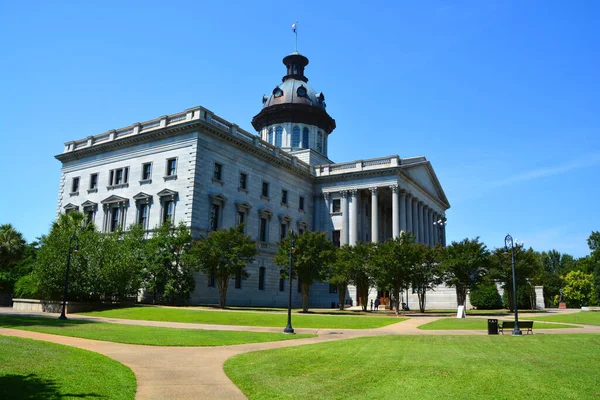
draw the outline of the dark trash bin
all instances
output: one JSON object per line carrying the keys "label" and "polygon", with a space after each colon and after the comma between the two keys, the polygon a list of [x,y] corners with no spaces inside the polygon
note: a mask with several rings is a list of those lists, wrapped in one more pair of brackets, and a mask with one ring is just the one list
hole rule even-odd
{"label": "dark trash bin", "polygon": [[488,319],[488,335],[498,335],[498,319]]}

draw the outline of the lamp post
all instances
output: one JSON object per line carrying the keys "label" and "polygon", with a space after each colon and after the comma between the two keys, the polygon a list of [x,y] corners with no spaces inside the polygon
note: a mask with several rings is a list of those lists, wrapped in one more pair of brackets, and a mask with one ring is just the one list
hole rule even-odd
{"label": "lamp post", "polygon": [[435,226],[439,226],[440,227],[439,232],[439,241],[444,247],[444,227],[447,223],[447,219],[446,217],[442,217],[442,218],[438,220],[433,222],[434,227]]}
{"label": "lamp post", "polygon": [[287,325],[283,332],[287,334],[293,334],[295,333],[291,323],[291,315],[292,293],[292,270],[293,264],[294,242],[294,232],[290,228],[290,236],[289,267],[289,285],[288,310],[288,314]]}
{"label": "lamp post", "polygon": [[71,254],[71,248],[73,240],[75,241],[75,246],[72,253],[77,254],[78,252],[78,237],[74,234],[70,237],[68,246],[67,259],[64,284],[64,289],[61,314],[58,319],[61,320],[66,320],[67,318],[65,314],[68,289],[68,283],[69,273]]}
{"label": "lamp post", "polygon": [[512,269],[513,291],[513,305],[515,313],[515,322],[513,331],[512,336],[520,336],[523,334],[519,328],[518,321],[518,311],[517,298],[516,285],[515,262],[514,245],[512,235],[507,234],[505,238],[505,254],[508,254],[508,247],[510,244],[512,259]]}

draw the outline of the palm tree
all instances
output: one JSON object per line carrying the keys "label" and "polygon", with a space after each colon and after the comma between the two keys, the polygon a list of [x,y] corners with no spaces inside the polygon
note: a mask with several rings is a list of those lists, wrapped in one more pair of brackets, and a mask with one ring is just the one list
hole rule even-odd
{"label": "palm tree", "polygon": [[0,268],[5,266],[10,263],[19,260],[25,250],[26,242],[23,237],[22,233],[18,232],[11,224],[0,225]]}

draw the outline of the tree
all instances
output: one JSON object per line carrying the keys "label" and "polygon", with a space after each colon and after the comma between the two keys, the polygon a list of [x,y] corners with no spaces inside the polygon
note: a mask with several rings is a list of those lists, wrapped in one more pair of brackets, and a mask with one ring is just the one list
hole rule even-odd
{"label": "tree", "polygon": [[578,308],[582,306],[590,305],[594,296],[594,291],[593,274],[586,274],[581,271],[570,271],[563,279],[565,283],[564,292],[564,298],[569,306]]}
{"label": "tree", "polygon": [[192,262],[196,263],[199,269],[207,275],[215,278],[217,287],[219,292],[219,308],[225,308],[229,279],[234,276],[238,276],[242,279],[247,279],[249,275],[246,270],[246,264],[252,262],[258,251],[255,242],[248,236],[243,233],[243,225],[210,232],[208,236],[196,242],[191,250]]}
{"label": "tree", "polygon": [[351,283],[356,286],[357,296],[362,307],[363,311],[367,311],[369,288],[375,285],[373,258],[376,250],[375,244],[371,242],[357,242],[355,246],[351,247],[351,250],[350,254],[351,258],[349,261],[350,265],[349,274]]}
{"label": "tree", "polygon": [[[302,235],[296,236],[295,239],[293,262],[293,274],[301,281],[302,295],[302,304],[303,312],[307,312],[309,307],[308,303],[308,299],[310,287],[314,281],[326,281],[329,277],[331,267],[335,259],[335,253],[336,249],[332,241],[322,232],[307,232]],[[289,264],[290,237],[281,240],[278,251],[274,259],[275,264],[279,265],[284,271]]]}
{"label": "tree", "polygon": [[11,224],[0,225],[0,270],[7,269],[13,263],[19,260],[23,254],[26,246],[26,242],[23,237],[22,233],[18,232]]}
{"label": "tree", "polygon": [[458,305],[465,305],[467,291],[475,287],[486,276],[489,264],[489,252],[484,244],[479,242],[479,238],[471,239],[466,238],[460,242],[453,242],[443,250],[441,262],[444,274],[444,279],[447,285],[455,288],[456,292]]}
{"label": "tree", "polygon": [[470,291],[470,303],[478,309],[485,310],[494,309],[498,309],[502,307],[502,301],[501,297],[498,292],[496,284],[492,282],[488,283],[485,282],[478,285]]}
{"label": "tree", "polygon": [[589,271],[592,273],[594,282],[594,299],[592,299],[595,304],[600,304],[600,232],[593,231],[587,241],[589,247],[592,252],[589,257],[589,262],[590,266]]}
{"label": "tree", "polygon": [[417,249],[418,255],[416,263],[412,267],[411,275],[412,277],[412,286],[417,289],[420,312],[425,313],[426,297],[427,290],[434,290],[434,288],[443,282],[443,273],[440,262],[441,258],[442,250],[441,246],[429,247],[422,244],[418,244]]}
{"label": "tree", "polygon": [[384,243],[378,245],[373,257],[373,264],[375,268],[375,275],[377,283],[381,287],[389,287],[394,298],[396,314],[398,314],[400,309],[400,290],[410,284],[414,265],[421,262],[421,257],[424,253],[414,244],[415,240],[415,236],[405,233],[399,237],[391,239]]}
{"label": "tree", "polygon": [[329,279],[330,284],[336,285],[338,293],[339,310],[344,310],[345,305],[347,288],[351,281],[351,271],[353,264],[353,260],[352,247],[348,245],[344,245],[337,249],[335,260],[332,266],[331,275]]}

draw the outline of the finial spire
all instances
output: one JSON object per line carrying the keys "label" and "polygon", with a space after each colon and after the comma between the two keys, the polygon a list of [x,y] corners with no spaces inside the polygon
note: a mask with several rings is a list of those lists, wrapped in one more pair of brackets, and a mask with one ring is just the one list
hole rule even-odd
{"label": "finial spire", "polygon": [[297,52],[297,25],[298,21],[296,20],[294,24],[292,24],[292,28],[293,32],[295,35],[295,52]]}

